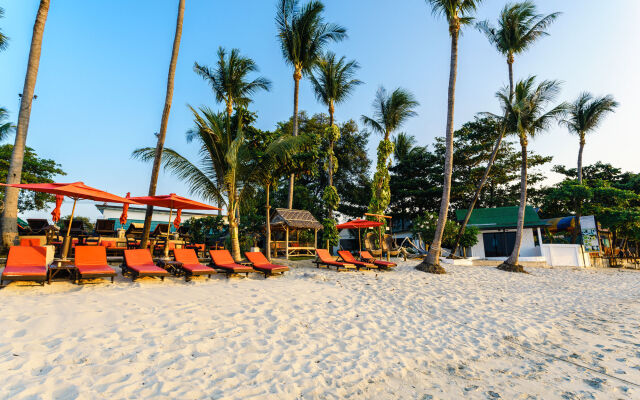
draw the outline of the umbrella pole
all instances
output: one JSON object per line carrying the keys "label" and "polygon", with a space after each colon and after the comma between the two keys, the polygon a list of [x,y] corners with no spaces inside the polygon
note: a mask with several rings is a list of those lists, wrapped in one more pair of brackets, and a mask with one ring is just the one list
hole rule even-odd
{"label": "umbrella pole", "polygon": [[167,238],[164,251],[164,257],[166,261],[169,257],[169,242],[171,226],[172,208],[170,210],[169,217],[169,221],[167,233]]}
{"label": "umbrella pole", "polygon": [[62,260],[67,260],[67,257],[70,244],[70,232],[72,224],[76,206],[77,198],[74,198],[74,201],[72,209],[72,213],[71,213],[65,238],[64,237],[63,246],[61,257],[62,255]]}
{"label": "umbrella pole", "polygon": [[361,241],[361,235],[360,228],[358,228],[358,232],[359,246],[359,252],[360,254],[362,250]]}

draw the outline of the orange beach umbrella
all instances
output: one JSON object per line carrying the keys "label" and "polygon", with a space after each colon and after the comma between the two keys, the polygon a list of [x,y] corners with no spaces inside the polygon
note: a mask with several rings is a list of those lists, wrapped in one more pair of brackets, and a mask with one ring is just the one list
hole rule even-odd
{"label": "orange beach umbrella", "polygon": [[78,199],[87,199],[102,202],[107,202],[131,204],[139,204],[134,201],[85,185],[83,182],[74,182],[72,183],[47,183],[25,184],[0,184],[1,185],[40,192],[53,194],[57,196],[64,196],[72,198],[74,202],[62,251],[62,259],[66,260],[68,252],[70,230],[75,210],[76,203]]}
{"label": "orange beach umbrella", "polygon": [[[123,204],[123,210],[121,215],[119,219],[119,221],[122,226],[126,224],[128,217],[128,213],[129,205],[130,204],[127,203]],[[130,199],[130,192],[128,192],[125,198]]]}

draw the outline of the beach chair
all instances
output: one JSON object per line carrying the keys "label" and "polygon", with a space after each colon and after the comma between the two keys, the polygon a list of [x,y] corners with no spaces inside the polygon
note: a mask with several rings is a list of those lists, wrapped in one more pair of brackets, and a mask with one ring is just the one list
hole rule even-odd
{"label": "beach chair", "polygon": [[389,256],[393,257],[397,256],[400,252],[400,248],[396,245],[395,240],[391,235],[387,234],[385,234],[383,238],[382,247],[383,251],[389,254]]}
{"label": "beach chair", "polygon": [[96,235],[100,238],[105,237],[115,237],[117,233],[115,227],[115,220],[105,219],[98,219],[96,221],[94,230]]}
{"label": "beach chair", "polygon": [[0,276],[0,287],[2,287],[4,281],[31,281],[40,282],[43,287],[47,277],[46,248],[38,246],[11,246],[9,250],[5,268]]}
{"label": "beach chair", "polygon": [[324,249],[316,249],[317,258],[314,262],[317,266],[318,269],[320,266],[335,267],[338,272],[342,268],[343,270],[356,269],[356,265],[351,263],[335,261],[333,257],[330,254],[328,250]]}
{"label": "beach chair", "polygon": [[378,269],[378,266],[373,263],[365,261],[359,261],[354,257],[350,251],[342,250],[344,251],[338,251],[338,254],[343,261],[348,263],[353,264],[359,269],[363,268],[370,269]]}
{"label": "beach chair", "polygon": [[169,231],[169,224],[167,223],[161,223],[156,225],[155,229],[151,232],[149,236],[154,238],[161,237],[165,237],[166,239],[166,236]]}
{"label": "beach chair", "polygon": [[372,263],[383,269],[388,269],[393,268],[397,266],[397,264],[392,262],[384,261],[376,259],[369,251],[361,251],[360,254],[360,259],[363,261]]}
{"label": "beach chair", "polygon": [[49,227],[49,222],[45,219],[27,219],[28,225],[31,231],[32,236],[33,235],[45,235],[48,227]]}
{"label": "beach chair", "polygon": [[380,256],[382,253],[382,249],[375,249],[373,243],[374,245],[375,240],[377,240],[378,236],[377,234],[373,232],[369,232],[365,237],[364,242],[364,248],[375,256]]}
{"label": "beach chair", "polygon": [[111,282],[113,283],[116,271],[107,265],[106,248],[102,246],[77,246],[75,250],[75,258],[74,263],[77,270],[77,283],[80,284],[82,279],[103,278],[111,278]]}
{"label": "beach chair", "polygon": [[155,265],[148,249],[133,249],[133,250],[124,250],[124,263],[122,267],[122,271],[123,275],[130,273],[133,282],[140,277],[159,277],[164,281],[164,277],[170,275],[166,270]]}
{"label": "beach chair", "polygon": [[280,274],[284,274],[284,272],[289,271],[289,267],[285,266],[272,264],[261,252],[245,252],[245,255],[249,261],[253,264],[253,268],[258,271],[263,273],[266,278],[271,275]]}
{"label": "beach chair", "polygon": [[209,278],[217,272],[212,268],[201,264],[198,259],[196,252],[192,249],[174,249],[173,252],[176,261],[182,264],[180,267],[183,271],[185,275],[185,281],[190,281],[193,276],[207,275]]}
{"label": "beach chair", "polygon": [[142,223],[130,223],[124,235],[128,238],[139,239],[142,237],[144,224]]}
{"label": "beach chair", "polygon": [[249,273],[258,272],[258,271],[248,266],[237,264],[233,259],[231,255],[228,250],[208,250],[212,260],[212,268],[223,270],[226,274],[228,279],[232,274],[239,274],[244,273],[247,277]]}

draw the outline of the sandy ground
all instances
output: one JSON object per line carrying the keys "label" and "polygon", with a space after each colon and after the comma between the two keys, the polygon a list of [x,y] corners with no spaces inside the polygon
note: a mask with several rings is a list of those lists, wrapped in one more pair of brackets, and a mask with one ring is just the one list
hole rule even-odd
{"label": "sandy ground", "polygon": [[59,281],[43,288],[12,285],[0,290],[0,362],[2,399],[120,399],[124,398],[241,399],[398,399],[631,399],[640,397],[640,271],[529,268],[530,275],[504,273],[489,267],[448,266],[449,275],[433,276],[412,270],[415,262],[402,263],[395,272],[336,272],[312,268],[309,262],[301,262],[288,276],[273,278],[198,279],[189,283],[175,277],[167,280],[142,279],[133,283],[119,276],[115,284],[77,286]]}

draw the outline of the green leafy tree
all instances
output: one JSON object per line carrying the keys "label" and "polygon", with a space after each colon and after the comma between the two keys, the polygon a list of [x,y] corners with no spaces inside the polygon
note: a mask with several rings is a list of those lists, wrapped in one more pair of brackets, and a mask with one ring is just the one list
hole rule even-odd
{"label": "green leafy tree", "polygon": [[[432,237],[435,233],[437,226],[438,218],[438,214],[434,212],[425,212],[416,219],[412,227],[412,233],[421,235],[419,237]],[[452,246],[456,239],[457,233],[459,228],[459,224],[453,220],[448,220],[445,229],[443,237],[443,246],[448,247]],[[465,247],[471,247],[477,244],[479,231],[477,227],[471,227],[464,232],[462,246]]]}
{"label": "green leafy tree", "polygon": [[6,120],[9,118],[8,113],[6,108],[0,107],[0,141],[6,139],[9,135],[11,133],[15,130],[15,126]]}
{"label": "green leafy tree", "polygon": [[[5,50],[8,44],[8,42],[9,38],[5,35],[3,34],[1,30],[0,31],[0,51]],[[4,9],[0,7],[0,19],[4,17]]]}
{"label": "green leafy tree", "polygon": [[[331,42],[337,42],[346,38],[346,29],[336,24],[324,22],[323,14],[324,6],[322,2],[315,0],[310,1],[300,8],[299,0],[279,0],[276,21],[281,48],[285,62],[293,67],[294,91],[293,136],[298,136],[298,110],[299,84],[303,76],[311,74],[314,66],[321,58],[325,47]],[[294,174],[290,175],[289,189],[288,208],[293,208]]]}
{"label": "green leafy tree", "polygon": [[498,267],[502,270],[524,272],[523,268],[518,264],[524,221],[525,210],[527,203],[527,151],[528,141],[544,131],[555,121],[559,120],[564,114],[568,105],[563,103],[547,111],[546,109],[559,93],[560,85],[557,81],[544,81],[536,85],[534,76],[518,82],[512,97],[506,88],[496,94],[502,105],[505,117],[503,122],[507,127],[507,132],[512,132],[518,137],[521,147],[521,179],[520,186],[521,193],[515,242],[513,252],[505,262]]}
{"label": "green leafy tree", "polygon": [[440,265],[440,255],[442,239],[448,215],[453,164],[454,114],[456,80],[457,74],[458,40],[462,26],[469,24],[473,21],[472,15],[476,10],[477,6],[482,0],[425,0],[430,6],[434,15],[442,16],[446,19],[451,40],[450,65],[448,92],[446,129],[445,133],[446,143],[445,165],[443,177],[443,188],[438,223],[427,257],[416,269],[432,273],[446,273]]}
{"label": "green leafy tree", "polygon": [[[540,37],[548,35],[546,29],[561,13],[554,13],[547,15],[537,14],[535,4],[530,1],[516,3],[510,3],[505,6],[500,14],[498,21],[498,27],[494,27],[487,21],[480,22],[475,26],[484,33],[501,55],[505,56],[508,67],[509,87],[510,96],[513,96],[514,85],[513,66],[516,54],[522,54]],[[487,161],[485,171],[475,189],[475,194],[467,208],[467,213],[460,227],[459,237],[461,238],[474,208],[489,177],[507,128],[502,126],[499,130],[491,155]],[[454,243],[452,250],[452,256],[457,251],[458,243]]]}
{"label": "green leafy tree", "polygon": [[[209,201],[224,198],[228,216],[230,239],[234,259],[241,260],[238,222],[237,217],[240,205],[254,195],[255,191],[264,181],[264,172],[273,168],[273,162],[291,159],[299,150],[299,143],[307,138],[281,137],[270,144],[261,159],[256,159],[251,142],[245,135],[245,123],[250,124],[253,120],[245,120],[245,115],[242,109],[238,109],[231,122],[225,113],[216,113],[204,107],[197,110],[193,109],[195,128],[187,132],[187,140],[194,143],[199,147],[200,159],[195,163],[173,150],[168,148],[163,151],[163,164],[166,169],[188,184],[191,193]],[[151,161],[155,149],[145,148],[134,151],[134,156],[144,161]],[[223,185],[219,186],[221,176]]]}
{"label": "green leafy tree", "polygon": [[390,139],[391,135],[399,129],[409,118],[417,115],[415,109],[419,104],[411,92],[401,88],[397,88],[390,95],[382,86],[377,91],[373,106],[374,112],[373,117],[363,116],[361,118],[364,125],[383,137],[378,146],[376,169],[373,179],[371,200],[369,206],[369,212],[375,214],[384,214],[390,204],[391,196],[389,183],[390,179],[388,167],[389,158],[394,153],[394,146]]}
{"label": "green leafy tree", "polygon": [[259,71],[255,62],[250,58],[241,55],[239,49],[232,49],[227,57],[227,51],[221,46],[217,52],[218,59],[216,68],[212,69],[205,65],[194,63],[194,71],[206,81],[209,83],[215,95],[217,101],[226,105],[226,111],[229,118],[232,116],[235,104],[246,109],[251,101],[251,97],[260,90],[270,91],[271,83],[267,78],[261,77],[252,80],[248,80],[248,74]]}
{"label": "green leafy tree", "polygon": [[[64,171],[61,169],[61,165],[50,159],[40,158],[32,148],[26,147],[24,153],[24,157],[22,177],[20,183],[52,183],[54,177],[60,175],[66,175]],[[44,193],[36,192],[25,190],[21,190],[18,200],[18,210],[22,212],[35,210],[37,211],[45,209],[50,203],[55,201],[55,196]],[[0,181],[6,181],[8,168],[13,150],[13,146],[9,144],[0,145]],[[4,196],[0,192],[0,205],[4,203]]]}

